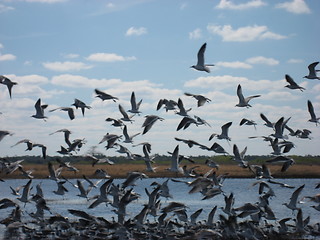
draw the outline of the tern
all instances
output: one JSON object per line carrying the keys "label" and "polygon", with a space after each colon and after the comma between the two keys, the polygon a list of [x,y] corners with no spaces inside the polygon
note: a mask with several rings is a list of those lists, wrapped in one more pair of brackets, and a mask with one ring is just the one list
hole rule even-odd
{"label": "tern", "polygon": [[204,72],[210,73],[210,66],[214,66],[214,64],[205,64],[205,60],[204,55],[206,48],[206,43],[204,43],[199,50],[197,56],[197,63],[196,65],[192,65],[191,68],[193,68],[199,71],[206,71]]}
{"label": "tern", "polygon": [[231,141],[231,139],[228,135],[229,128],[232,124],[232,122],[229,122],[225,124],[221,127],[222,132],[221,133],[221,134],[214,133],[210,135],[209,140],[209,141],[216,136],[219,139],[226,139],[227,141]]}
{"label": "tern", "polygon": [[316,79],[320,80],[320,77],[317,76],[316,72],[320,70],[315,70],[316,64],[317,66],[319,62],[313,62],[315,63],[311,63],[308,67],[309,71],[309,73],[306,77],[305,75],[304,78],[311,79]]}
{"label": "tern", "polygon": [[238,107],[248,107],[246,108],[252,107],[249,103],[250,100],[254,98],[260,97],[262,95],[255,95],[244,98],[242,91],[241,85],[239,84],[237,88],[237,95],[239,99],[239,103],[235,105]]}
{"label": "tern", "polygon": [[285,76],[286,81],[290,84],[285,86],[286,87],[290,89],[300,89],[300,91],[304,92],[302,91],[306,89],[300,86],[287,74]]}
{"label": "tern", "polygon": [[7,86],[9,93],[11,99],[12,97],[12,87],[15,85],[17,85],[17,82],[13,82],[8,78],[2,75],[0,75],[0,83]]}
{"label": "tern", "polygon": [[307,103],[308,105],[308,110],[310,114],[311,118],[307,121],[316,123],[316,126],[319,122],[320,118],[317,118],[315,114],[313,105],[311,101],[309,99]]}
{"label": "tern", "polygon": [[44,119],[44,121],[47,117],[44,114],[44,109],[45,109],[49,106],[47,105],[41,105],[41,99],[39,98],[36,103],[35,105],[36,113],[36,114],[31,116],[34,118],[39,119]]}
{"label": "tern", "polygon": [[193,94],[191,93],[186,92],[184,93],[186,96],[190,96],[196,99],[197,101],[197,105],[198,107],[203,106],[207,101],[208,103],[211,102],[211,99],[208,98],[202,95]]}

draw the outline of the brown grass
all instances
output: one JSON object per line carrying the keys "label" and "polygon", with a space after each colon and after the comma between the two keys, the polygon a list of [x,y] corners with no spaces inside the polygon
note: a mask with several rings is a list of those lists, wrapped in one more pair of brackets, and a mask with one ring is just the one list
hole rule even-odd
{"label": "brown grass", "polygon": [[[82,178],[83,174],[94,179],[94,172],[99,168],[105,170],[113,178],[125,178],[128,172],[135,171],[144,172],[150,177],[183,177],[180,175],[167,171],[166,169],[168,165],[158,165],[155,173],[145,171],[145,164],[126,164],[104,165],[97,165],[93,167],[87,164],[76,164],[74,165],[80,172],[72,172],[65,169],[63,170],[61,175],[67,178]],[[320,178],[320,165],[303,165],[297,164],[290,167],[287,172],[281,173],[281,165],[268,165],[273,177],[280,178]],[[220,166],[219,170],[215,171],[218,175],[223,174],[228,174],[228,177],[237,178],[249,178],[254,176],[250,170],[241,168],[236,165],[229,165],[225,164]],[[41,179],[48,177],[48,169],[46,164],[24,164],[24,170],[33,170],[33,177]],[[17,178],[24,178],[17,169],[14,173],[7,175],[4,173],[0,173],[0,179]],[[210,170],[208,166],[201,164],[195,165],[191,164],[187,167],[199,166],[196,171],[203,174]],[[54,164],[55,168],[57,168],[58,164]]]}

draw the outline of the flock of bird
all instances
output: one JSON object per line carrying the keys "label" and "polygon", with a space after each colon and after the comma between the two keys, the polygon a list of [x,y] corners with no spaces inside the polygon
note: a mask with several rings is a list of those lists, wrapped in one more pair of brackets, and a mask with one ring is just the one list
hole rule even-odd
{"label": "flock of bird", "polygon": [[[39,183],[36,187],[36,192],[32,194],[32,171],[25,170],[21,159],[14,162],[0,158],[0,170],[6,174],[18,171],[29,180],[25,185],[17,188],[10,186],[13,195],[17,195],[17,199],[4,198],[0,200],[0,209],[13,208],[11,214],[0,222],[6,226],[6,238],[42,239],[46,238],[53,239],[209,239],[266,239],[274,237],[285,238],[307,234],[316,236],[320,236],[320,223],[309,225],[310,217],[303,219],[302,210],[298,207],[299,197],[305,185],[298,186],[293,192],[289,202],[283,204],[292,211],[294,217],[277,219],[268,202],[276,195],[271,186],[276,185],[287,188],[296,188],[274,180],[267,164],[281,164],[281,172],[287,171],[296,161],[285,155],[296,145],[287,138],[286,130],[290,137],[310,139],[311,130],[305,129],[294,130],[288,126],[289,119],[282,117],[273,123],[261,112],[260,117],[268,128],[272,129],[273,133],[267,136],[254,136],[250,138],[261,138],[271,144],[273,157],[261,165],[250,164],[245,158],[247,146],[240,152],[237,145],[233,144],[233,160],[242,168],[250,169],[257,181],[253,185],[259,185],[259,203],[247,203],[240,207],[234,207],[235,198],[232,193],[228,194],[223,191],[223,183],[227,175],[216,175],[219,165],[212,160],[205,161],[211,170],[204,174],[200,174],[193,168],[181,165],[181,161],[185,160],[195,163],[192,159],[179,153],[179,144],[169,153],[172,159],[168,171],[175,172],[177,177],[189,177],[192,181],[186,181],[176,177],[170,180],[190,186],[189,194],[201,192],[202,200],[207,200],[223,193],[226,206],[221,208],[224,213],[219,215],[219,220],[213,221],[217,206],[213,207],[206,221],[197,221],[197,217],[201,214],[202,208],[188,216],[187,207],[184,203],[169,200],[172,196],[168,187],[168,179],[161,183],[155,182],[145,190],[149,202],[143,205],[141,212],[133,218],[127,215],[126,206],[140,197],[134,190],[136,181],[148,177],[146,173],[138,172],[130,172],[122,184],[114,184],[112,177],[104,169],[97,169],[94,176],[100,179],[95,183],[85,175],[74,184],[60,174],[65,170],[78,172],[79,170],[70,163],[57,159],[58,166],[56,170],[53,161],[48,161],[48,178],[57,183],[57,190],[53,192],[58,195],[63,195],[69,190],[63,185],[68,182],[80,191],[77,196],[88,200],[88,208],[94,208],[101,204],[112,207],[118,219],[112,220],[94,216],[83,210],[68,209],[73,219],[54,213],[47,204],[44,193]],[[129,134],[126,123],[133,123],[134,117],[142,114],[140,107],[142,100],[137,101],[134,90],[130,97],[131,109],[127,110],[119,103],[118,108],[122,116],[118,119],[109,117],[105,120],[113,126],[122,130],[122,135],[108,133],[103,136],[98,144],[106,144],[105,149],[115,148],[120,154],[124,154],[128,160],[143,160],[146,164],[146,172],[155,172],[157,168],[152,165],[156,157],[151,155],[151,145],[148,141],[133,145],[133,139],[137,136],[147,134],[157,122],[165,119],[157,115],[146,115],[142,127],[142,133]],[[186,109],[180,97],[178,101],[165,99],[160,99],[156,108],[157,112],[163,107],[166,112],[171,111],[182,117],[176,131],[184,130],[193,124],[197,126],[203,125],[211,126],[206,120],[190,114],[191,108]],[[77,155],[86,141],[85,139],[70,139],[71,131],[67,129],[60,129],[49,134],[63,133],[66,146],[62,146],[57,152],[62,155],[72,156]],[[175,137],[176,141],[214,153],[230,155],[217,141],[211,147],[193,140]],[[58,107],[48,111],[66,111],[71,121],[75,118],[74,110],[80,108],[83,116],[92,108],[80,100],[76,98],[71,107]],[[20,139],[12,147],[22,144],[28,145],[26,151],[31,151],[37,147],[41,149],[43,159],[47,158],[47,147],[43,144],[34,142],[29,139]],[[197,65],[190,66],[199,71],[209,72],[213,64],[206,64],[204,58],[206,43],[199,49]],[[221,126],[221,133],[212,133],[209,137],[209,141],[213,139],[231,141],[228,132],[234,122],[230,121]],[[238,103],[236,107],[251,107],[250,102],[261,95],[244,96],[240,83],[237,88]],[[35,113],[32,118],[46,120],[47,104],[42,104],[40,97],[35,104]],[[24,222],[21,217],[24,210],[20,203],[31,204],[35,202],[36,212],[30,214],[29,222]],[[116,102],[120,99],[96,88],[95,95],[103,101],[110,101]],[[185,95],[196,99],[198,108],[212,101],[207,97],[186,92]],[[84,156],[94,165],[99,163],[114,164],[110,159],[89,155]],[[307,106],[310,116],[309,122],[319,124],[320,118],[316,116],[312,102],[308,99]],[[0,83],[7,86],[10,98],[12,98],[12,89],[17,83],[4,76],[0,76]],[[309,65],[309,74],[304,78],[320,80],[315,69],[319,61]],[[288,84],[284,87],[305,91],[288,75],[284,75]],[[304,197],[317,204],[311,207],[320,212],[320,194]],[[143,154],[132,153],[124,144],[142,147]],[[255,121],[244,118],[240,121],[240,125],[250,125],[257,127]],[[12,131],[0,130],[0,142],[7,136],[13,136]],[[89,197],[90,190],[98,187],[100,183],[100,195]],[[166,199],[167,203],[164,207],[162,199]],[[45,210],[52,215],[47,216]],[[295,224],[287,224],[292,220]],[[90,186],[85,187],[84,182]],[[23,193],[19,192],[23,187]]]}

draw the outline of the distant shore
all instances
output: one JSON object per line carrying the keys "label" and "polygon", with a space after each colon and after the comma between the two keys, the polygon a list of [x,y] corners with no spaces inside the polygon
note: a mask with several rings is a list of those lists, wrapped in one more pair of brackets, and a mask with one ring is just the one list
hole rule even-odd
{"label": "distant shore", "polygon": [[[176,174],[165,169],[169,167],[166,165],[160,165],[156,166],[155,172],[147,172],[145,164],[132,164],[96,165],[93,167],[89,164],[73,164],[72,166],[76,167],[79,171],[76,172],[68,171],[65,167],[62,171],[61,176],[70,179],[81,178],[85,175],[91,178],[98,178],[94,174],[97,169],[103,169],[113,178],[126,178],[128,172],[137,171],[145,173],[148,177],[153,178],[182,177],[186,177],[182,174]],[[272,176],[275,178],[320,178],[320,165],[310,164],[311,165],[295,164],[289,168],[286,172],[281,172],[281,165],[268,165]],[[247,168],[242,168],[236,165],[227,164],[219,165],[219,169],[213,169],[217,175],[227,174],[227,177],[232,178],[255,178],[254,174]],[[33,170],[32,175],[36,179],[45,179],[49,175],[47,164],[24,164],[24,170]],[[204,164],[188,164],[188,169],[196,166],[195,171],[200,174],[204,174],[210,170],[211,168]],[[6,179],[27,178],[22,176],[20,171],[17,170],[11,174],[0,173],[0,179]],[[54,166],[56,170],[60,166],[56,164]]]}

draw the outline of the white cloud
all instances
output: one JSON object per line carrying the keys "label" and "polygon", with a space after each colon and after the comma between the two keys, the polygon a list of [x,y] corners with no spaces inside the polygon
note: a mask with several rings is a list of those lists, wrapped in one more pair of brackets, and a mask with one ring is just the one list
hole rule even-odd
{"label": "white cloud", "polygon": [[48,69],[50,70],[57,71],[78,71],[92,68],[93,66],[80,62],[72,62],[70,61],[60,62],[56,61],[58,62],[47,62],[43,63],[43,66]]}
{"label": "white cloud", "polygon": [[15,76],[17,75],[8,75],[8,79],[9,78],[13,81],[14,81],[18,82],[19,86],[21,84],[44,84],[49,82],[48,78],[40,75],[32,74],[34,75]]}
{"label": "white cloud", "polygon": [[286,62],[291,63],[301,63],[304,61],[301,59],[290,59]]}
{"label": "white cloud", "polygon": [[250,64],[238,61],[234,61],[236,62],[219,62],[214,65],[219,66],[230,68],[240,68],[249,69],[253,67]]}
{"label": "white cloud", "polygon": [[90,55],[86,58],[86,59],[90,61],[103,62],[112,62],[123,61],[127,61],[136,60],[136,57],[132,56],[130,57],[126,57],[118,55],[114,53],[95,53]]}
{"label": "white cloud", "polygon": [[255,57],[249,58],[245,61],[248,63],[253,64],[261,64],[272,65],[270,66],[274,65],[278,65],[279,63],[279,61],[275,59],[271,58],[267,58],[262,56],[259,56]]}
{"label": "white cloud", "polygon": [[132,27],[130,27],[126,32],[126,36],[132,36],[134,35],[139,36],[147,33],[147,29],[143,27],[138,28]]}
{"label": "white cloud", "polygon": [[217,6],[214,8],[220,9],[224,9],[239,10],[243,10],[252,8],[256,8],[261,7],[267,5],[266,3],[261,0],[252,0],[245,3],[236,4],[229,0],[221,0]]}
{"label": "white cloud", "polygon": [[4,47],[3,44],[0,43],[0,49]]}
{"label": "white cloud", "polygon": [[14,10],[14,8],[9,6],[6,6],[2,4],[0,4],[0,13],[6,12],[12,10]]}
{"label": "white cloud", "polygon": [[290,2],[279,3],[275,5],[276,8],[280,8],[284,9],[289,12],[297,14],[307,14],[311,13],[311,11],[308,6],[304,0],[294,0]]}
{"label": "white cloud", "polygon": [[210,24],[207,26],[207,30],[212,34],[216,34],[222,37],[223,41],[236,42],[242,42],[259,40],[266,39],[273,39],[277,40],[286,38],[286,36],[285,36],[268,31],[268,27],[266,26],[260,26],[256,25],[252,26],[241,27],[237,29],[233,29],[231,25],[226,25],[222,26],[218,25]]}
{"label": "white cloud", "polygon": [[198,28],[194,30],[195,31],[189,32],[189,39],[198,39],[202,38],[202,33],[201,29]]}
{"label": "white cloud", "polygon": [[64,57],[70,59],[74,59],[79,57],[79,54],[75,54],[72,53],[68,54],[63,54]]}
{"label": "white cloud", "polygon": [[16,59],[16,56],[12,54],[2,54],[4,55],[0,54],[0,61],[11,61]]}

